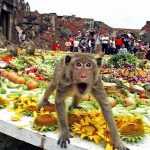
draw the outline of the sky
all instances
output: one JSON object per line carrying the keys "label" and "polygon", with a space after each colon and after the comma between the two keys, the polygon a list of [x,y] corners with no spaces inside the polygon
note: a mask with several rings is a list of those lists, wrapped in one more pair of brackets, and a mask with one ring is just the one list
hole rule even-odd
{"label": "sky", "polygon": [[75,15],[78,17],[88,18],[92,18],[98,21],[102,21],[109,25],[109,26],[119,28],[126,28],[139,29],[145,25],[146,21],[150,20],[150,0],[24,0],[29,3],[32,11],[37,10],[41,13],[57,13],[57,15]]}

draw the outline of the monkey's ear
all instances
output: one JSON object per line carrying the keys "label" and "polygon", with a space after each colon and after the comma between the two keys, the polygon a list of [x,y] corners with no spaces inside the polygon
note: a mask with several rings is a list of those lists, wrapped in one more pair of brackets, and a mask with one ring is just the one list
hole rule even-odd
{"label": "monkey's ear", "polygon": [[68,65],[69,64],[71,60],[71,56],[67,55],[66,57],[65,55],[65,64]]}
{"label": "monkey's ear", "polygon": [[101,66],[102,62],[102,58],[100,57],[101,58],[96,58],[97,64],[99,66]]}

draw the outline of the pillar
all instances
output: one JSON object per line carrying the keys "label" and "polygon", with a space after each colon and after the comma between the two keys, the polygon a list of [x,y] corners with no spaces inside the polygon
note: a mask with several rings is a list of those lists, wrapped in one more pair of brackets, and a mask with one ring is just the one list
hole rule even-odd
{"label": "pillar", "polygon": [[13,23],[13,15],[11,14],[9,14],[9,22],[8,29],[9,27],[8,32],[8,40],[12,41],[12,35],[13,31],[12,33]]}

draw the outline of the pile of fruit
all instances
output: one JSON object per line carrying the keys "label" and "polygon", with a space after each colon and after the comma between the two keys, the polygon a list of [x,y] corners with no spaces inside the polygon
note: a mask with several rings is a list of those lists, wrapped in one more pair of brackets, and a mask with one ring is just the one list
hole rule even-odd
{"label": "pile of fruit", "polygon": [[[4,69],[0,69],[0,109],[6,109],[12,113],[11,117],[12,121],[19,121],[22,117],[27,116],[32,117],[32,125],[33,129],[41,132],[54,131],[58,129],[56,112],[54,102],[55,94],[50,97],[51,105],[38,110],[37,106],[42,97],[44,92],[53,73],[56,64],[65,53],[49,52],[35,55],[36,56],[27,56],[27,55],[9,58],[7,54],[0,55],[0,59],[10,64]],[[120,134],[122,139],[123,140],[130,143],[137,143],[144,139],[145,135],[150,134],[150,72],[148,67],[150,63],[149,60],[142,64],[142,60],[137,59],[136,57],[130,54],[123,55],[119,54],[110,57],[104,56],[102,67],[100,68],[105,89],[108,95],[108,99],[112,107],[113,114]],[[71,132],[76,136],[98,143],[104,143],[105,150],[111,150],[112,148],[109,130],[107,125],[100,110],[100,108],[96,100],[90,94],[81,99],[80,105],[80,109],[74,109],[68,112],[68,115]],[[69,102],[67,106],[69,108]]]}

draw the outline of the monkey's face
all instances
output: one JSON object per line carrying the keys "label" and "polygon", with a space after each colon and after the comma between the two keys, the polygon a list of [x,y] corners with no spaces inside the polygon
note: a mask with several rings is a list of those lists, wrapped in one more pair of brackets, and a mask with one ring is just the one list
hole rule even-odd
{"label": "monkey's face", "polygon": [[86,91],[90,89],[93,83],[94,79],[94,71],[96,68],[96,66],[93,61],[86,58],[87,59],[76,59],[73,63],[73,67],[72,74],[73,82],[75,86],[75,87],[78,91],[80,94],[84,94]]}
{"label": "monkey's face", "polygon": [[76,54],[72,56],[67,56],[65,57],[66,75],[68,79],[70,79],[75,89],[79,94],[83,94],[91,90],[91,89],[93,85],[96,81],[98,69],[98,65],[99,67],[101,64],[101,58],[99,58],[95,59],[92,55],[84,54],[76,53],[78,54]]}

